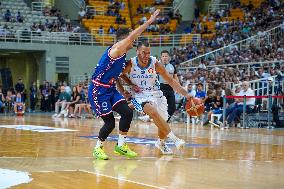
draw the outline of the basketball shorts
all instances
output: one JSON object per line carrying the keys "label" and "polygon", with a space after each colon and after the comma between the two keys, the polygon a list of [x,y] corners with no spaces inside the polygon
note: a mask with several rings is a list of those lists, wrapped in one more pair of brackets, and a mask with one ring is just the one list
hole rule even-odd
{"label": "basketball shorts", "polygon": [[115,87],[107,88],[100,86],[95,86],[91,83],[89,86],[88,93],[89,100],[92,108],[98,117],[109,115],[108,114],[112,113],[112,110],[119,102],[124,101],[125,101],[125,98],[117,91]]}
{"label": "basketball shorts", "polygon": [[165,120],[169,119],[168,118],[168,111],[167,99],[163,95],[162,91],[156,91],[152,92],[145,92],[134,94],[132,100],[131,98],[131,102],[135,108],[135,110],[139,112],[143,112],[143,109],[142,104],[146,102],[148,102],[154,105],[156,108],[161,117]]}

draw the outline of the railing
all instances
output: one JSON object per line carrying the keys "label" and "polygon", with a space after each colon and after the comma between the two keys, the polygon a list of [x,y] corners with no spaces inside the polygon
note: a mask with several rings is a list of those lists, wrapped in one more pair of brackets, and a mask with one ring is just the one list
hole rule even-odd
{"label": "railing", "polygon": [[[77,33],[65,32],[39,32],[33,31],[31,32],[27,30],[19,30],[12,34],[5,30],[1,28],[0,35],[0,42],[5,42],[28,43],[39,43],[54,44],[77,45],[97,45],[108,46],[113,44],[115,40],[115,35],[101,34]],[[136,41],[137,43],[142,40],[148,40],[152,46],[178,46],[186,44],[192,41],[199,43],[201,39],[200,35],[196,34],[182,34],[180,35],[156,35],[142,36]]]}
{"label": "railing", "polygon": [[[262,96],[272,94],[270,95],[281,94],[279,93],[282,88],[283,91],[284,87],[284,83],[283,79],[284,75],[278,75],[276,76],[272,76],[273,80],[272,82],[268,82],[267,78],[263,78],[256,80],[248,81],[250,84],[251,89],[255,92],[255,95],[260,95]],[[237,84],[232,84],[230,88],[231,89],[236,89],[234,88],[239,87],[242,85],[239,83]]]}
{"label": "railing", "polygon": [[88,6],[90,5],[86,6],[85,11],[88,12],[91,16],[102,15],[106,15],[107,13],[107,7],[105,6]]}
{"label": "railing", "polygon": [[86,4],[84,0],[72,0],[77,7],[80,8],[84,8],[85,10]]}
{"label": "railing", "polygon": [[229,45],[215,50],[202,55],[189,60],[179,64],[182,66],[198,66],[201,61],[204,60],[209,60],[207,59],[215,60],[216,57],[220,56],[224,56],[225,53],[230,53],[233,48],[237,48],[239,50],[246,49],[248,48],[250,44],[254,44],[256,47],[260,47],[263,45],[265,45],[273,40],[279,39],[284,37],[284,31],[281,27],[281,25],[278,26],[273,28],[269,30],[265,31],[265,36],[254,35],[254,36],[248,38]]}
{"label": "railing", "polygon": [[177,10],[179,10],[179,9],[182,5],[185,0],[174,0],[173,3],[174,14]]}
{"label": "railing", "polygon": [[[208,70],[210,70],[214,68],[224,68],[231,67],[239,69],[241,68],[249,70],[249,69],[253,67],[254,68],[259,68],[263,66],[267,65],[271,66],[271,64],[280,63],[278,64],[284,63],[284,60],[274,60],[276,61],[271,61],[253,62],[242,63],[226,64],[210,65],[206,66],[207,71]],[[179,71],[181,71],[181,73],[185,73],[190,71],[191,70],[193,71],[199,68],[200,67],[196,66],[194,67],[178,67]]]}
{"label": "railing", "polygon": [[[102,15],[106,15],[107,13],[108,7],[106,6],[95,6],[87,5],[85,9],[86,12],[88,12],[88,10],[91,16]],[[172,11],[173,8],[171,7],[163,7],[159,6],[160,11],[160,15],[168,15],[169,12]]]}
{"label": "railing", "polygon": [[226,10],[229,8],[229,4],[210,4],[208,7],[208,13],[213,13],[218,11],[219,10],[223,10],[221,9]]}
{"label": "railing", "polygon": [[32,11],[43,12],[43,11],[46,6],[46,4],[44,2],[40,1],[36,2],[32,2]]}

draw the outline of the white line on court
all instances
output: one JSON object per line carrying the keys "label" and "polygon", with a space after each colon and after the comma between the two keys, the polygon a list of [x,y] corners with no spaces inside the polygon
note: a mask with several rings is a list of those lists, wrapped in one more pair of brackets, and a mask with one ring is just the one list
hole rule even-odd
{"label": "white line on court", "polygon": [[150,187],[158,189],[165,189],[165,188],[152,185],[147,184],[134,181],[126,179],[115,177],[99,173],[92,172],[84,170],[79,170],[79,171],[87,173],[96,175],[110,178],[122,181],[124,181],[132,183],[139,185]]}

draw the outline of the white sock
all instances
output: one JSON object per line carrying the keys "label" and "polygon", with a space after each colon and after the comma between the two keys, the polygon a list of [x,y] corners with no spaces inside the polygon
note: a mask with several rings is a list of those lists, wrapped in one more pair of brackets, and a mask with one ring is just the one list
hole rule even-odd
{"label": "white sock", "polygon": [[169,138],[174,142],[176,142],[180,140],[179,138],[175,136],[175,135],[172,131],[166,136]]}
{"label": "white sock", "polygon": [[104,141],[102,141],[98,139],[97,142],[96,147],[94,148],[98,148],[103,146]]}
{"label": "white sock", "polygon": [[126,140],[126,135],[123,135],[119,134],[118,145],[119,147],[123,146]]}
{"label": "white sock", "polygon": [[159,144],[164,144],[165,143],[165,139],[161,139],[159,138],[158,140]]}

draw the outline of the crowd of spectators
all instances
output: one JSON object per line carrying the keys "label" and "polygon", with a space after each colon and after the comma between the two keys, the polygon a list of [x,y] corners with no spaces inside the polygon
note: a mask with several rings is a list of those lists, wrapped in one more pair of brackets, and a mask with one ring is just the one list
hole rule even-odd
{"label": "crowd of spectators", "polygon": [[[17,83],[14,87],[9,89],[4,92],[0,86],[0,112],[13,113],[17,113],[17,108],[14,108],[21,102],[25,106],[26,102],[29,101],[29,107],[25,107],[31,112],[35,112],[35,110],[39,110],[43,112],[57,112],[52,117],[59,117],[63,116],[67,117],[81,117],[84,109],[85,114],[86,112],[87,117],[93,117],[89,102],[88,101],[88,80],[85,81],[73,86],[73,88],[67,85],[67,82],[58,82],[54,85],[47,81],[44,81],[38,88],[35,81],[32,83],[29,89],[25,88],[22,79],[19,79]],[[28,100],[27,94],[29,94],[29,98]]]}
{"label": "crowd of spectators", "polygon": [[[197,44],[193,42],[181,48],[172,50],[172,55],[174,63],[178,64],[198,56],[212,51],[219,48],[235,43],[239,41],[247,38],[254,35],[259,35],[260,37],[264,37],[266,33],[264,32],[270,29],[283,23],[284,19],[284,3],[279,4],[273,3],[276,1],[273,0],[269,1],[263,1],[260,7],[255,8],[251,8],[251,5],[247,6],[242,6],[238,3],[235,4],[235,7],[242,8],[245,13],[245,20],[238,19],[230,21],[226,19],[221,19],[228,15],[230,11],[226,10],[217,12],[215,15],[204,16],[203,20],[216,20],[216,33],[215,37],[208,39],[205,38],[201,40],[201,42]],[[189,28],[189,33],[208,33],[206,27],[202,25],[202,21],[200,20],[199,13],[196,14],[197,18],[196,19]]]}
{"label": "crowd of spectators", "polygon": [[[15,32],[13,25],[8,25],[7,23],[19,23],[23,23],[23,29],[29,32],[35,32],[39,34],[44,31],[51,32],[77,32],[81,29],[80,28],[79,26],[72,26],[71,21],[66,14],[65,17],[60,10],[54,7],[48,8],[50,7],[45,7],[42,12],[43,13],[37,13],[37,15],[39,14],[46,17],[45,23],[40,20],[34,22],[29,26],[25,25],[24,23],[29,22],[29,19],[25,18],[26,15],[23,15],[19,9],[15,15],[13,15],[10,9],[7,9],[3,15],[2,14],[3,19],[6,23],[2,27],[0,24],[0,36],[11,36],[15,35],[16,30]],[[0,9],[4,9],[3,8],[0,4]],[[52,17],[57,19],[49,19],[52,18]],[[29,14],[33,14],[35,13],[31,13]]]}

